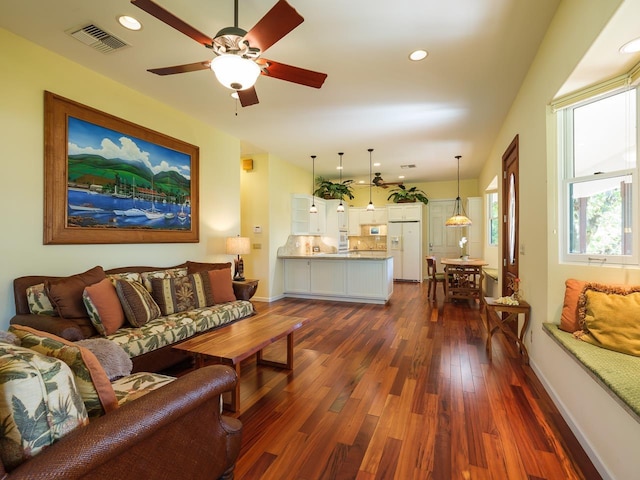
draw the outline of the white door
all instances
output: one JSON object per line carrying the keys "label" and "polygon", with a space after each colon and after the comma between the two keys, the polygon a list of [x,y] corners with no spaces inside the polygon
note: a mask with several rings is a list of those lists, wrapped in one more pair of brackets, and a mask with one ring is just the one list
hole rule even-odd
{"label": "white door", "polygon": [[442,267],[440,263],[441,258],[458,258],[460,255],[459,239],[463,236],[466,229],[460,228],[445,227],[445,221],[452,216],[455,206],[455,200],[431,200],[428,205],[429,211],[429,250],[428,255],[437,257],[438,263],[438,271],[442,271]]}

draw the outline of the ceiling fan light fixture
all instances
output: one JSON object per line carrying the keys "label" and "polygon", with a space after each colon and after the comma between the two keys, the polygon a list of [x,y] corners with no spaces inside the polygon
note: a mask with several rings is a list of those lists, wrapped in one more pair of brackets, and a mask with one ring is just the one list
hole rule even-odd
{"label": "ceiling fan light fixture", "polygon": [[223,54],[214,58],[211,63],[210,67],[219,82],[224,86],[232,90],[245,90],[254,86],[256,81],[260,74],[260,68],[253,60],[247,59],[235,54]]}

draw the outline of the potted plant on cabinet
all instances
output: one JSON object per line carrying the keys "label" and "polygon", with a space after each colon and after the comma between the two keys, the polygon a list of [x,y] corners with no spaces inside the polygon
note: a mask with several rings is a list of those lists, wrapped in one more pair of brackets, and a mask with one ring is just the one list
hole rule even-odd
{"label": "potted plant on cabinet", "polygon": [[351,184],[354,182],[351,179],[340,182],[333,182],[320,176],[316,177],[316,183],[317,187],[313,194],[318,197],[326,199],[338,199],[343,200],[345,196],[351,199],[355,198],[354,197]]}
{"label": "potted plant on cabinet", "polygon": [[391,200],[395,203],[411,203],[419,201],[425,204],[428,204],[428,199],[425,192],[421,190],[414,186],[409,188],[405,187],[402,183],[397,188],[392,189],[390,194],[387,198],[387,200]]}

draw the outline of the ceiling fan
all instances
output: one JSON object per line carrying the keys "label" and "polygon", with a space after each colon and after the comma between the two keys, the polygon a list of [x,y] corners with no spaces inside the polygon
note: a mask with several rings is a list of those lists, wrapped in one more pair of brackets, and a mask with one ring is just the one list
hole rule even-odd
{"label": "ceiling fan", "polygon": [[389,187],[391,185],[401,185],[404,183],[402,182],[385,182],[383,178],[382,179],[381,174],[380,172],[376,172],[374,177],[372,180],[372,185],[378,187],[385,188],[385,189]]}
{"label": "ceiling fan", "polygon": [[219,82],[228,88],[236,91],[241,104],[245,107],[259,103],[254,85],[259,74],[319,89],[327,78],[326,74],[284,64],[260,57],[266,50],[302,23],[305,19],[285,0],[279,0],[248,32],[238,27],[238,0],[234,0],[234,26],[222,28],[213,39],[199,31],[151,0],[131,0],[131,3],[206,47],[214,51],[215,57],[211,60],[176,66],[150,69],[147,71],[159,75],[169,75],[209,69],[213,70]]}

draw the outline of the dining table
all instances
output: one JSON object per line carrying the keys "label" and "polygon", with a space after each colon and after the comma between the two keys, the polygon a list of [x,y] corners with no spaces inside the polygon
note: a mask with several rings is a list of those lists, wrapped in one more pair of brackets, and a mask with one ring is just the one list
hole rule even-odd
{"label": "dining table", "polygon": [[444,284],[445,290],[445,301],[450,301],[454,299],[478,299],[481,303],[483,298],[482,289],[482,284],[484,276],[483,271],[483,267],[489,265],[485,260],[476,258],[442,258],[441,263],[444,267],[445,280]]}

